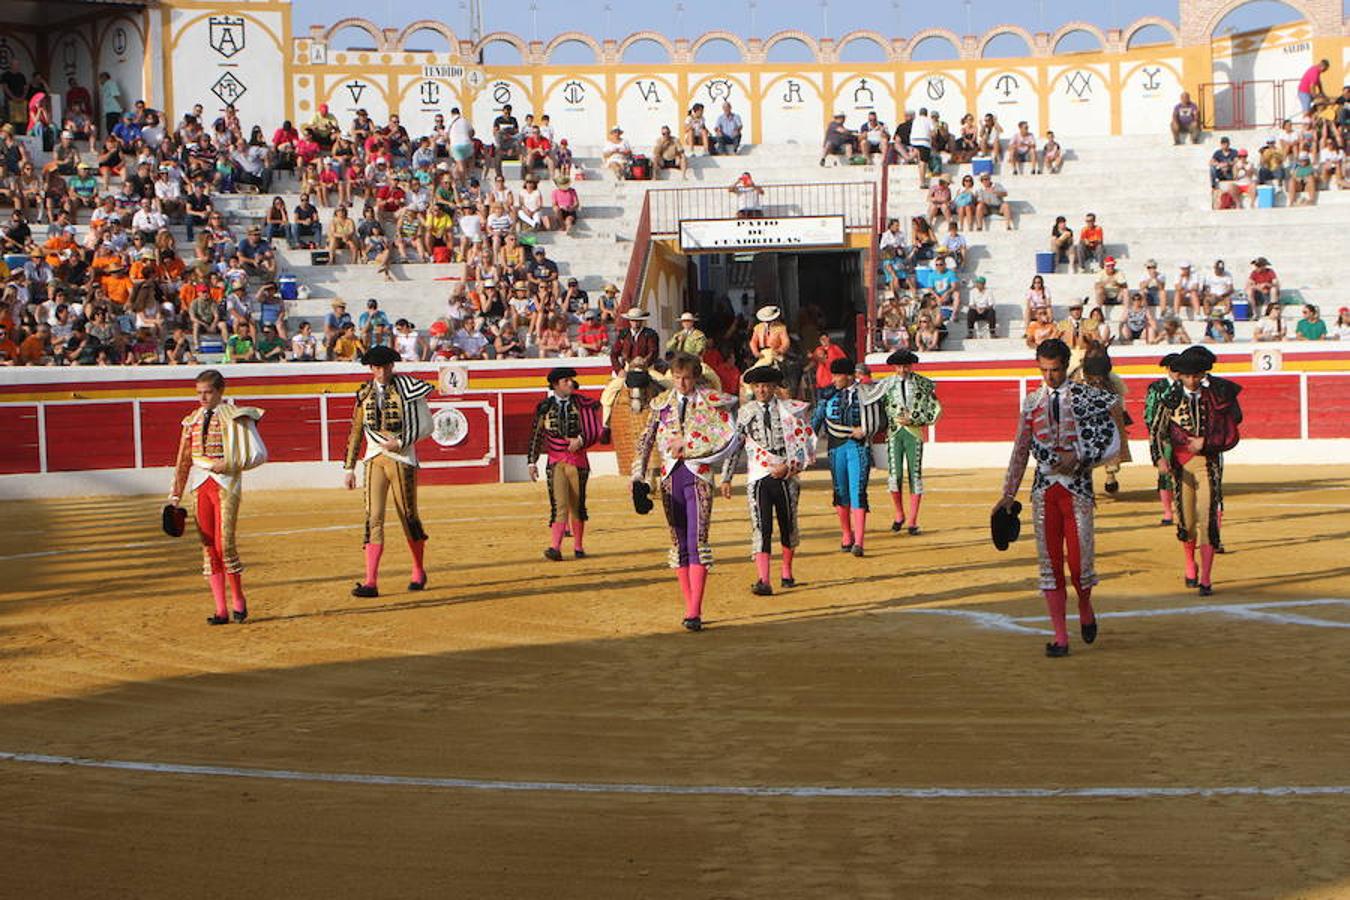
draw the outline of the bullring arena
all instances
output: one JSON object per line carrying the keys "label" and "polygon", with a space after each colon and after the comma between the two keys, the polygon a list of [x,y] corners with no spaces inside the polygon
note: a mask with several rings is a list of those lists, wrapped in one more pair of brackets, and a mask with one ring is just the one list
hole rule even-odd
{"label": "bullring arena", "polygon": [[[1338,0],[1298,0],[1261,28],[1235,17],[1247,0],[1179,0],[1176,16],[1024,27],[1012,3],[980,34],[958,34],[904,3],[905,38],[865,28],[817,38],[793,26],[760,37],[733,33],[523,36],[486,27],[478,0],[459,4],[467,23],[340,18],[318,25],[288,0],[9,0],[0,15],[0,200],[17,209],[0,234],[0,900],[12,898],[1169,898],[1350,900],[1350,321],[1340,236],[1350,225],[1350,25]],[[1068,581],[1039,571],[1038,529],[1084,527],[1095,515],[1096,588],[1068,602],[1086,545],[1068,538]],[[790,510],[797,476],[800,545],[780,575],[779,518],[765,569],[748,493]],[[703,431],[749,449],[699,535],[720,470],[692,450]],[[627,460],[653,421],[655,508],[645,513]],[[1000,551],[992,513],[1017,497],[1022,536]],[[394,485],[381,543],[372,474]],[[422,543],[398,505],[415,482]],[[1023,479],[1005,479],[1015,447],[1032,454]]]}

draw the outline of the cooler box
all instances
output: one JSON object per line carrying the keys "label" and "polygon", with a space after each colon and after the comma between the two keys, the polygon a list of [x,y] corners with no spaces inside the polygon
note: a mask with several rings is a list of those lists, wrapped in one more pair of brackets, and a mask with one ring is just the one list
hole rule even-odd
{"label": "cooler box", "polygon": [[282,274],[277,279],[278,288],[281,299],[286,300],[298,300],[298,285],[296,276],[291,274]]}
{"label": "cooler box", "polygon": [[1258,208],[1273,208],[1275,205],[1275,186],[1271,184],[1257,186],[1256,196]]}
{"label": "cooler box", "polygon": [[223,355],[224,351],[224,343],[219,337],[202,335],[198,342],[197,352],[199,355],[206,356]]}
{"label": "cooler box", "polygon": [[981,175],[986,174],[993,175],[994,165],[992,157],[978,157],[972,157],[971,164],[972,175],[977,178]]}
{"label": "cooler box", "polygon": [[1054,274],[1056,270],[1056,254],[1053,252],[1035,252],[1035,274],[1046,275]]}
{"label": "cooler box", "polygon": [[914,272],[915,280],[918,288],[923,289],[931,289],[934,281],[934,270],[930,267],[917,267]]}
{"label": "cooler box", "polygon": [[1232,309],[1231,310],[1232,316],[1235,321],[1249,321],[1251,318],[1251,310],[1249,302],[1245,296],[1241,298],[1234,296],[1231,302]]}
{"label": "cooler box", "polygon": [[22,269],[30,259],[29,255],[21,254],[5,254],[4,259],[6,264],[11,271],[16,271]]}

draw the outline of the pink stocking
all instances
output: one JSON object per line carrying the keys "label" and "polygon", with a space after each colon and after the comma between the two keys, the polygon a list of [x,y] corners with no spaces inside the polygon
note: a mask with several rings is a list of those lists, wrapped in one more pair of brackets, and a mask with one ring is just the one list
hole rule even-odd
{"label": "pink stocking", "polygon": [[701,617],[701,607],[707,575],[707,566],[692,563],[689,567],[689,580],[690,584],[689,597],[686,607],[686,617],[691,618]]}
{"label": "pink stocking", "polygon": [[761,583],[768,584],[770,576],[770,554],[762,552],[754,553],[758,579]]}
{"label": "pink stocking", "polygon": [[792,568],[792,563],[795,552],[794,548],[782,547],[781,552],[782,557],[780,574],[782,578],[789,579],[793,579]]}
{"label": "pink stocking", "polygon": [[583,539],[584,535],[585,521],[574,519],[570,522],[574,540],[573,541],[574,549],[578,551],[584,551]]}
{"label": "pink stocking", "polygon": [[424,550],[426,541],[424,539],[408,542],[413,561],[413,565],[411,579],[412,582],[421,583],[426,581],[426,574],[423,561],[424,555]]}
{"label": "pink stocking", "polygon": [[690,603],[690,592],[691,588],[690,575],[688,567],[680,567],[676,569],[677,576],[680,586],[682,598],[685,604],[687,609]]}
{"label": "pink stocking", "polygon": [[908,523],[910,527],[918,527],[918,520],[919,510],[922,499],[922,494],[910,494]]}
{"label": "pink stocking", "polygon": [[377,587],[378,574],[383,548],[382,544],[370,543],[365,545],[366,576],[364,584],[371,587]]}
{"label": "pink stocking", "polygon": [[233,610],[240,613],[247,613],[247,602],[242,583],[241,573],[228,573],[227,578],[230,590],[233,600]]}
{"label": "pink stocking", "polygon": [[562,544],[566,527],[566,520],[560,520],[555,522],[551,525],[552,549],[559,550]]}
{"label": "pink stocking", "polygon": [[1163,518],[1170,520],[1173,519],[1174,514],[1173,510],[1174,498],[1173,492],[1169,490],[1159,490],[1163,511]]}
{"label": "pink stocking", "polygon": [[894,521],[898,522],[902,524],[905,522],[905,515],[903,507],[903,497],[901,491],[889,491],[890,495],[892,499],[894,507]]}
{"label": "pink stocking", "polygon": [[1195,554],[1196,545],[1194,541],[1187,541],[1182,543],[1185,563],[1186,578],[1193,580],[1197,578],[1197,574]]}
{"label": "pink stocking", "polygon": [[854,538],[855,546],[862,547],[864,543],[864,539],[866,512],[864,509],[851,509],[852,530]]}
{"label": "pink stocking", "polygon": [[1054,631],[1054,643],[1064,646],[1068,646],[1068,639],[1066,619],[1066,613],[1067,595],[1065,589],[1043,590]]}
{"label": "pink stocking", "polygon": [[845,545],[851,545],[854,541],[849,519],[849,508],[844,506],[835,506],[841,530],[841,543]]}
{"label": "pink stocking", "polygon": [[1200,564],[1199,583],[1203,585],[1212,585],[1211,576],[1213,562],[1215,554],[1215,548],[1211,545],[1205,545],[1200,547]]}
{"label": "pink stocking", "polygon": [[215,605],[215,613],[218,618],[225,618],[228,614],[226,602],[226,580],[224,571],[213,571],[208,578]]}

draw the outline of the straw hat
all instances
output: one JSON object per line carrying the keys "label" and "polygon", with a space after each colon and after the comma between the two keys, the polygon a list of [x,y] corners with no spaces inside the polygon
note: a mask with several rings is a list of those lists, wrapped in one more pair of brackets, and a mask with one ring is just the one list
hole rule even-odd
{"label": "straw hat", "polygon": [[756,317],[758,321],[766,323],[774,321],[780,318],[781,314],[780,308],[776,306],[766,306],[759,309],[756,313]]}

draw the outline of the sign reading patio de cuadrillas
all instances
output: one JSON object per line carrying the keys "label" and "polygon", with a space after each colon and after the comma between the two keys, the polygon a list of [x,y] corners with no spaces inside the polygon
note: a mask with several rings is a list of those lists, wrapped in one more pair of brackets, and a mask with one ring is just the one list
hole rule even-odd
{"label": "sign reading patio de cuadrillas", "polygon": [[844,216],[804,216],[754,219],[693,219],[680,221],[680,245],[683,252],[840,247],[846,246]]}

